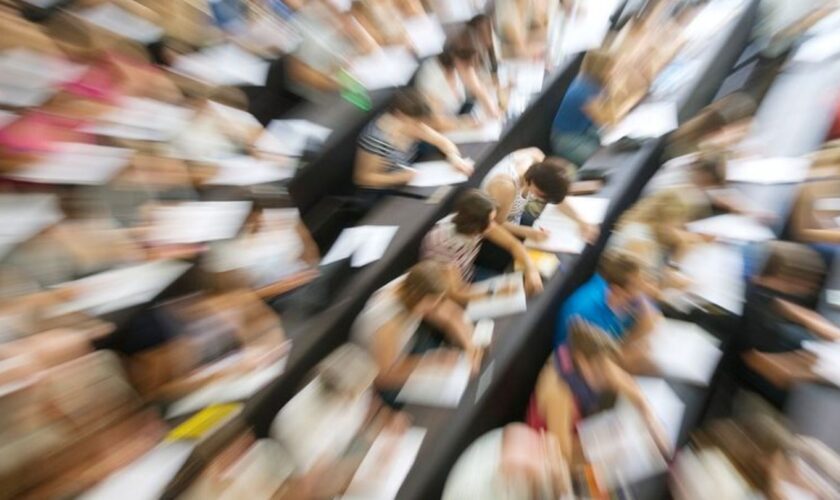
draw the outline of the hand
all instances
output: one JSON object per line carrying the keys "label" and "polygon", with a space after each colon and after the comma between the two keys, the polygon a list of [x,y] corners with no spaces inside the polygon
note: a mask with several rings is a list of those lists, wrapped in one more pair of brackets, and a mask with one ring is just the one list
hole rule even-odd
{"label": "hand", "polygon": [[525,272],[524,279],[525,290],[528,295],[533,295],[539,293],[543,291],[543,285],[541,276],[538,271],[534,268],[530,268]]}
{"label": "hand", "polygon": [[471,371],[473,375],[477,374],[479,372],[484,353],[484,350],[481,348],[476,346],[472,346],[465,349],[466,353],[471,365]]}
{"label": "hand", "polygon": [[545,241],[549,238],[549,234],[547,230],[536,228],[530,228],[527,232],[527,238],[535,242],[541,242]]}
{"label": "hand", "polygon": [[600,230],[599,226],[585,223],[582,223],[579,228],[581,235],[586,242],[590,244],[594,244],[597,240],[600,234]]}
{"label": "hand", "polygon": [[459,156],[453,156],[447,160],[458,170],[468,176],[472,175],[474,169],[474,165],[472,161],[464,159]]}
{"label": "hand", "polygon": [[404,185],[410,183],[417,174],[417,170],[410,168],[403,168],[405,169],[397,174],[399,182]]}

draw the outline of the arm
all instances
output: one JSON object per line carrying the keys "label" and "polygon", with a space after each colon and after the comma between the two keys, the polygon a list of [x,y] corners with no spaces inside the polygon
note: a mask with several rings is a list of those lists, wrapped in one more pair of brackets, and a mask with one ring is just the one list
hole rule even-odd
{"label": "arm", "polygon": [[288,71],[291,78],[302,85],[326,92],[335,92],[339,90],[340,86],[336,80],[330,76],[320,72],[296,57],[293,56],[288,58]]}
{"label": "arm", "polygon": [[634,379],[617,365],[611,362],[609,362],[607,372],[607,378],[617,394],[623,395],[637,408],[642,415],[653,438],[660,450],[666,455],[670,455],[671,451],[671,446],[661,425],[657,417],[656,417]]}
{"label": "arm", "polygon": [[535,391],[538,406],[543,412],[548,432],[557,438],[562,455],[568,461],[573,461],[573,455],[572,414],[571,410],[573,403],[569,390],[560,381],[550,360],[548,361],[540,373]]}
{"label": "arm", "polygon": [[498,104],[491,96],[488,90],[480,81],[474,67],[470,66],[463,68],[459,66],[458,70],[460,77],[469,93],[473,95],[478,101],[485,112],[492,118],[498,118],[500,115]]}
{"label": "arm", "polygon": [[572,206],[565,200],[556,206],[563,214],[575,222],[578,226],[582,236],[586,242],[592,243],[598,238],[599,232],[599,228],[584,221]]}
{"label": "arm", "polygon": [[454,167],[468,175],[471,175],[473,171],[472,165],[461,157],[458,147],[451,141],[428,125],[422,123],[417,126],[415,132],[416,138],[426,142],[432,145],[443,153],[447,159]]}
{"label": "arm", "polygon": [[513,223],[507,221],[507,217],[512,205],[515,194],[515,186],[512,181],[506,180],[498,176],[491,181],[487,187],[487,192],[496,203],[497,207],[495,222],[502,226],[514,236],[520,239],[531,239],[539,241],[546,238],[546,233],[533,228]]}
{"label": "arm", "polygon": [[374,336],[372,348],[373,357],[379,369],[379,373],[376,378],[376,386],[385,389],[399,388],[404,383],[420,362],[422,356],[412,355],[402,356],[395,343],[395,338],[403,324],[407,319],[406,314],[400,314],[381,326]]}
{"label": "arm", "polygon": [[490,241],[509,252],[517,262],[521,265],[524,270],[525,284],[526,289],[530,294],[542,292],[542,280],[538,270],[530,258],[523,244],[507,230],[495,223],[491,223],[490,227],[484,235]]}
{"label": "arm", "polygon": [[373,154],[363,150],[359,149],[356,156],[354,175],[354,182],[357,186],[379,188],[401,186],[407,184],[414,175],[414,171],[407,169],[396,172],[385,172],[382,165],[384,161],[382,157]]}
{"label": "arm", "polygon": [[647,300],[643,300],[639,312],[636,317],[635,323],[626,336],[626,343],[633,343],[643,341],[654,329],[661,316],[661,315]]}
{"label": "arm", "polygon": [[785,318],[806,328],[825,340],[834,341],[840,340],[840,329],[817,312],[811,310],[787,301],[778,298],[774,300],[774,306],[779,313]]}

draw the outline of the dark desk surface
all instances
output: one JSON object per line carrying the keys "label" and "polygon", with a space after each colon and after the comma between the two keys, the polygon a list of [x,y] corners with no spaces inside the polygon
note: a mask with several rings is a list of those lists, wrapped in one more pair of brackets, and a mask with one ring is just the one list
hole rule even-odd
{"label": "dark desk surface", "polygon": [[798,385],[791,390],[786,405],[786,414],[790,421],[794,431],[820,440],[836,452],[840,454],[840,434],[837,427],[837,418],[840,413],[840,388],[827,385],[808,383]]}

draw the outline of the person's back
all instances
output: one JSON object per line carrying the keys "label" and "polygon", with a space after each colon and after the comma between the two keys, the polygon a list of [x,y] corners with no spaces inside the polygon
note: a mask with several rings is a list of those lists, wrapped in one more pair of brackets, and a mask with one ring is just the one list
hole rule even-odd
{"label": "person's back", "polygon": [[569,133],[583,134],[589,132],[594,126],[592,119],[585,113],[584,106],[601,92],[601,86],[587,76],[581,74],[576,77],[570,85],[559,107],[552,123],[552,134]]}

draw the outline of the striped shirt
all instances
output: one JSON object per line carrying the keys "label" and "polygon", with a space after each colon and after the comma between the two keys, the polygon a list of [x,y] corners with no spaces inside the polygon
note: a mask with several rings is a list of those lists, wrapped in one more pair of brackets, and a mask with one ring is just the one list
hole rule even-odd
{"label": "striped shirt", "polygon": [[445,219],[436,224],[424,238],[421,248],[421,259],[428,259],[447,264],[454,264],[459,270],[462,278],[465,282],[469,282],[473,279],[475,261],[479,251],[482,235],[469,236],[458,233],[455,224]]}
{"label": "striped shirt", "polygon": [[400,149],[391,142],[384,131],[379,126],[376,119],[366,126],[359,138],[358,145],[361,150],[382,158],[385,160],[385,172],[395,172],[402,168],[410,165],[417,152],[417,142],[413,143],[405,150]]}

